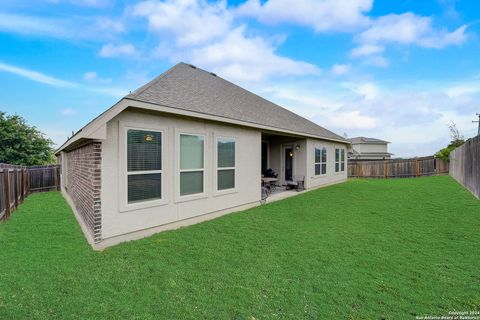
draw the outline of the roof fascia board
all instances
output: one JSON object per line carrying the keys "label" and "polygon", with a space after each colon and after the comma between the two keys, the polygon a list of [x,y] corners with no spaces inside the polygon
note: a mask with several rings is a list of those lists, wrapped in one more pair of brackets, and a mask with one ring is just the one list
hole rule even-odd
{"label": "roof fascia board", "polygon": [[352,141],[350,140],[352,144],[382,144],[386,144],[391,143],[391,142],[383,140],[379,140],[379,139],[375,141],[362,141],[364,140],[358,141]]}
{"label": "roof fascia board", "polygon": [[284,133],[299,136],[336,142],[347,144],[351,144],[348,141],[313,135],[305,133],[288,130],[242,121],[204,113],[195,112],[163,105],[155,104],[149,102],[145,102],[129,98],[124,98],[115,105],[103,113],[87,125],[79,132],[63,144],[56,152],[57,153],[61,151],[77,140],[84,138],[89,139],[96,139],[101,140],[106,139],[106,123],[129,107],[134,107],[142,109],[192,117],[197,118],[233,124],[259,129],[268,130],[274,132]]}
{"label": "roof fascia board", "polygon": [[61,151],[76,141],[83,138],[92,139],[97,139],[101,140],[106,139],[106,126],[107,122],[124,110],[128,107],[128,102],[122,99],[113,106],[100,115],[89,123],[57,149],[56,153]]}
{"label": "roof fascia board", "polygon": [[325,140],[339,142],[345,144],[351,144],[348,141],[313,135],[305,133],[289,130],[268,126],[258,124],[245,121],[237,120],[209,114],[190,111],[178,108],[175,108],[163,105],[156,104],[149,102],[145,102],[134,99],[126,98],[124,99],[133,102],[128,104],[128,106],[133,107],[144,109],[151,110],[180,115],[227,123],[259,129],[272,131],[273,132],[290,134],[295,136],[299,136]]}

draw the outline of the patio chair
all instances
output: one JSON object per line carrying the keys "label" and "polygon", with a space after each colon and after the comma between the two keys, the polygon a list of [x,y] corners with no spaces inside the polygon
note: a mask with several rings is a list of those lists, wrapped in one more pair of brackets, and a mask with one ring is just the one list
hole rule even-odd
{"label": "patio chair", "polygon": [[263,186],[261,188],[261,198],[260,202],[261,204],[265,204],[267,199],[268,198],[270,194],[270,190],[267,187]]}
{"label": "patio chair", "polygon": [[287,188],[290,189],[294,189],[298,192],[305,189],[304,186],[304,181],[305,177],[303,176],[294,175],[291,180],[287,181]]}

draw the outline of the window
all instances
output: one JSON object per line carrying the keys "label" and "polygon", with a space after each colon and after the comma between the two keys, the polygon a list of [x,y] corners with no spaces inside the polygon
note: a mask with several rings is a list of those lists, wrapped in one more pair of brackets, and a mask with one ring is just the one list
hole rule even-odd
{"label": "window", "polygon": [[326,174],[327,164],[327,151],[325,147],[315,147],[315,175],[322,175]]}
{"label": "window", "polygon": [[235,139],[231,138],[218,138],[217,141],[217,189],[218,191],[231,189],[235,189]]}
{"label": "window", "polygon": [[180,134],[180,196],[183,196],[196,194],[200,194],[204,192],[204,143],[205,137],[202,135]]}
{"label": "window", "polygon": [[162,133],[157,131],[149,131],[133,129],[128,129],[127,134],[127,177],[128,199],[129,204],[152,200],[162,199]]}
{"label": "window", "polygon": [[341,149],[337,148],[335,150],[335,172],[345,171],[345,149]]}

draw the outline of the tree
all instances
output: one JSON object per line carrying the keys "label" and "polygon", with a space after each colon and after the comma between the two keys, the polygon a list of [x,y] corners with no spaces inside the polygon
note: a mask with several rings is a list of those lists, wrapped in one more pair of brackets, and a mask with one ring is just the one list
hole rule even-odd
{"label": "tree", "polygon": [[25,166],[51,164],[55,162],[55,158],[53,152],[53,142],[35,127],[27,124],[23,117],[16,115],[8,115],[4,112],[0,111],[0,163],[6,163],[18,165],[27,165]]}
{"label": "tree", "polygon": [[448,125],[451,137],[451,140],[447,147],[440,150],[435,154],[436,157],[440,159],[444,160],[448,162],[449,160],[449,154],[455,149],[460,146],[464,144],[465,140],[464,141],[464,137],[460,132],[453,121],[450,121],[452,122]]}

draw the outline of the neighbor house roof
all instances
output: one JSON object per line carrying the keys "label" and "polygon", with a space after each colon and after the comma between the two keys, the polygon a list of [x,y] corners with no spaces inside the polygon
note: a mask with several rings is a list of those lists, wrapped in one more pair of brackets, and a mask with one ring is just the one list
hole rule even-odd
{"label": "neighbor house roof", "polygon": [[375,138],[361,137],[356,137],[352,138],[347,139],[353,144],[384,144],[389,143],[391,142]]}
{"label": "neighbor house roof", "polygon": [[185,63],[179,63],[153,80],[122,99],[115,105],[88,124],[57,150],[61,151],[75,141],[85,138],[97,138],[106,135],[105,123],[128,107],[150,109],[231,123],[283,132],[308,136],[345,143],[350,143],[346,139],[288,110],[211,73]]}

